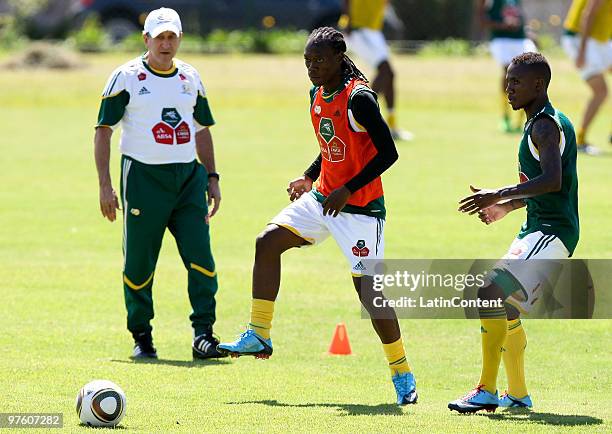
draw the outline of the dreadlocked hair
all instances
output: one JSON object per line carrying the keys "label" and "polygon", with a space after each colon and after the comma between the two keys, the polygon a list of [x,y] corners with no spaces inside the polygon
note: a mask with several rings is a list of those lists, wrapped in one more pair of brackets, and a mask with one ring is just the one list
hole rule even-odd
{"label": "dreadlocked hair", "polygon": [[356,78],[365,82],[368,82],[368,80],[363,72],[361,72],[350,58],[346,54],[347,49],[343,34],[337,30],[331,27],[321,27],[312,31],[308,38],[308,42],[317,45],[326,45],[332,48],[334,51],[343,55],[342,62],[342,70],[345,75],[350,78]]}

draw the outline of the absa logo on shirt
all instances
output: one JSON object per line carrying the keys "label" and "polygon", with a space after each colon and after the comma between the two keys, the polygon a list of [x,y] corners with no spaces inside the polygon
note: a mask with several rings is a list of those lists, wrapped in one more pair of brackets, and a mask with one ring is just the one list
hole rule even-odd
{"label": "absa logo on shirt", "polygon": [[174,131],[171,127],[164,123],[160,122],[154,126],[152,130],[154,138],[157,143],[168,145],[172,145],[174,140]]}

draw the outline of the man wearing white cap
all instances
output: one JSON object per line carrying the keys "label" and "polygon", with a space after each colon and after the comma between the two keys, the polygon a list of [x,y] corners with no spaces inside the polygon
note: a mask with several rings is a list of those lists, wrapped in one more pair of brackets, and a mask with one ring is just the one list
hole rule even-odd
{"label": "man wearing white cap", "polygon": [[[119,200],[112,185],[109,168],[111,137],[116,126],[121,125],[120,151],[122,155],[120,191],[123,208],[123,251],[124,255],[123,282],[127,315],[127,326],[136,341],[132,358],[157,358],[153,345],[150,322],[154,317],[152,291],[155,269],[164,233],[167,227],[175,238],[183,262],[188,272],[188,292],[193,311],[190,318],[194,331],[192,350],[193,358],[214,358],[223,356],[215,350],[218,342],[213,335],[212,328],[215,321],[215,294],[217,290],[216,269],[211,251],[208,222],[218,210],[221,199],[218,174],[215,169],[213,142],[209,128],[214,122],[203,85],[196,69],[174,57],[180,45],[182,34],[181,19],[173,9],[161,8],[150,12],[144,24],[143,39],[148,51],[142,56],[125,63],[112,73],[104,89],[95,134],[95,156],[100,188],[100,208],[103,216],[113,222],[119,207]],[[207,205],[214,205],[209,213]]]}

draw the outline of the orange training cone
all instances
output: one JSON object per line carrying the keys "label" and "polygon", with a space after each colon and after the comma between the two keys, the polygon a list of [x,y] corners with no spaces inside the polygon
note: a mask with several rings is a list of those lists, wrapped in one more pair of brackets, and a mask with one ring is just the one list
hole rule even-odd
{"label": "orange training cone", "polygon": [[348,355],[352,354],[346,327],[344,323],[339,323],[336,327],[334,333],[331,344],[328,351],[328,354],[333,355]]}

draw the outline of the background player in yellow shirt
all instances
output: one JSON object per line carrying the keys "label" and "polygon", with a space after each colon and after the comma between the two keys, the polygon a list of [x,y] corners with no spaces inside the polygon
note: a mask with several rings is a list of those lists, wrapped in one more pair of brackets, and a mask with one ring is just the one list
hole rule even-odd
{"label": "background player in yellow shirt", "polygon": [[589,145],[586,137],[589,127],[606,99],[608,91],[604,74],[612,68],[612,44],[610,40],[612,36],[612,0],[574,0],[569,10],[564,24],[565,34],[562,39],[563,48],[573,61],[591,90],[591,96],[587,103],[577,135],[578,150],[593,155],[599,154],[599,150],[593,146]]}
{"label": "background player in yellow shirt", "polygon": [[387,109],[387,123],[395,140],[410,140],[414,137],[410,132],[399,129],[396,119],[395,106],[395,75],[389,60],[389,50],[382,31],[388,0],[344,0],[344,7],[345,15],[348,19],[348,25],[346,29],[349,50],[356,54],[372,68],[376,70],[376,75],[371,84],[371,89],[384,96]]}

